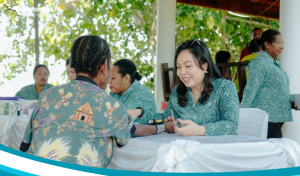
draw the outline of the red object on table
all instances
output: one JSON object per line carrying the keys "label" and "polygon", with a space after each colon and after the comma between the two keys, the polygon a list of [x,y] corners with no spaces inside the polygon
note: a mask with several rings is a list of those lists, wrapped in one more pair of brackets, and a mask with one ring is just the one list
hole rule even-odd
{"label": "red object on table", "polygon": [[167,108],[168,102],[162,102],[161,105],[161,109],[164,110]]}

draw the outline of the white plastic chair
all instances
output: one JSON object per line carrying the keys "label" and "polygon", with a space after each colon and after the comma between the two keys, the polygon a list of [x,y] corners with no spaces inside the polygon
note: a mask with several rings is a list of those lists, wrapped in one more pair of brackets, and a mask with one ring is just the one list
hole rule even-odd
{"label": "white plastic chair", "polygon": [[257,137],[258,138],[267,139],[268,125],[268,119],[269,115],[264,111],[259,109],[253,108],[240,108],[239,124],[237,130],[237,134],[241,136]]}

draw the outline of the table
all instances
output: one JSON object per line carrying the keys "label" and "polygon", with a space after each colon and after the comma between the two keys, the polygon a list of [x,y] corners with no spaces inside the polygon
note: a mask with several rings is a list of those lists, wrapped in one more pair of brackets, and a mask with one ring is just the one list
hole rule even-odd
{"label": "table", "polygon": [[19,150],[24,134],[26,128],[29,120],[29,117],[25,116],[8,116],[0,115],[0,144],[4,144],[2,145],[8,146],[17,150]]}
{"label": "table", "polygon": [[171,134],[164,133],[156,135],[131,139],[125,146],[120,148],[114,147],[114,156],[108,168],[112,169],[129,170],[159,172],[183,172],[187,173],[194,172],[227,172],[242,171],[261,170],[294,167],[300,165],[300,146],[294,141],[287,139],[262,139],[249,137],[235,136],[210,136],[188,137],[183,137],[176,134]]}
{"label": "table", "polygon": [[[139,137],[131,139],[126,145],[120,148],[115,147],[114,150],[113,158],[108,168],[113,169],[142,171],[163,172],[223,172],[244,171],[274,169],[300,166],[300,146],[295,142],[289,139],[269,139],[271,140],[242,136],[211,136],[183,137],[176,134],[161,133],[161,134],[144,137]],[[17,116],[12,117],[6,116],[0,116],[0,143],[18,150],[22,140],[29,118]]]}

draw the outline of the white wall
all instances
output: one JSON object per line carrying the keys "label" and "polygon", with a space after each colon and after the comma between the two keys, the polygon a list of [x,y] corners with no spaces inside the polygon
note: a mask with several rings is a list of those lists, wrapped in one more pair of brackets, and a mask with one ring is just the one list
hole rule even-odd
{"label": "white wall", "polygon": [[[300,46],[299,41],[300,43],[300,35],[299,31],[300,27],[300,13],[299,9],[300,5],[300,0],[285,0],[280,2],[280,31],[284,40],[285,45],[284,46],[285,48],[280,56],[280,61],[284,70],[286,71],[290,79],[290,94],[300,94],[300,56],[299,52]],[[283,135],[285,138],[289,138],[294,140],[300,144],[300,111],[292,110],[293,122],[288,122],[284,124],[283,129]]]}
{"label": "white wall", "polygon": [[156,59],[155,92],[155,97],[156,103],[159,108],[158,109],[160,112],[161,102],[165,101],[164,100],[164,97],[162,81],[161,67],[161,63],[168,63],[169,67],[173,67],[174,66],[173,62],[175,53],[175,36],[176,14],[176,0],[158,0],[157,3],[157,28]]}

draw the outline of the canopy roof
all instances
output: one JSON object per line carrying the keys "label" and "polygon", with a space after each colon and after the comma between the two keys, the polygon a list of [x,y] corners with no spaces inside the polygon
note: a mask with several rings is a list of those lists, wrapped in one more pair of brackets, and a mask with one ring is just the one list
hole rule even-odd
{"label": "canopy roof", "polygon": [[230,11],[242,14],[273,19],[279,19],[279,11],[280,1],[278,0],[177,0],[178,3],[188,4],[193,5],[205,7],[215,9]]}

